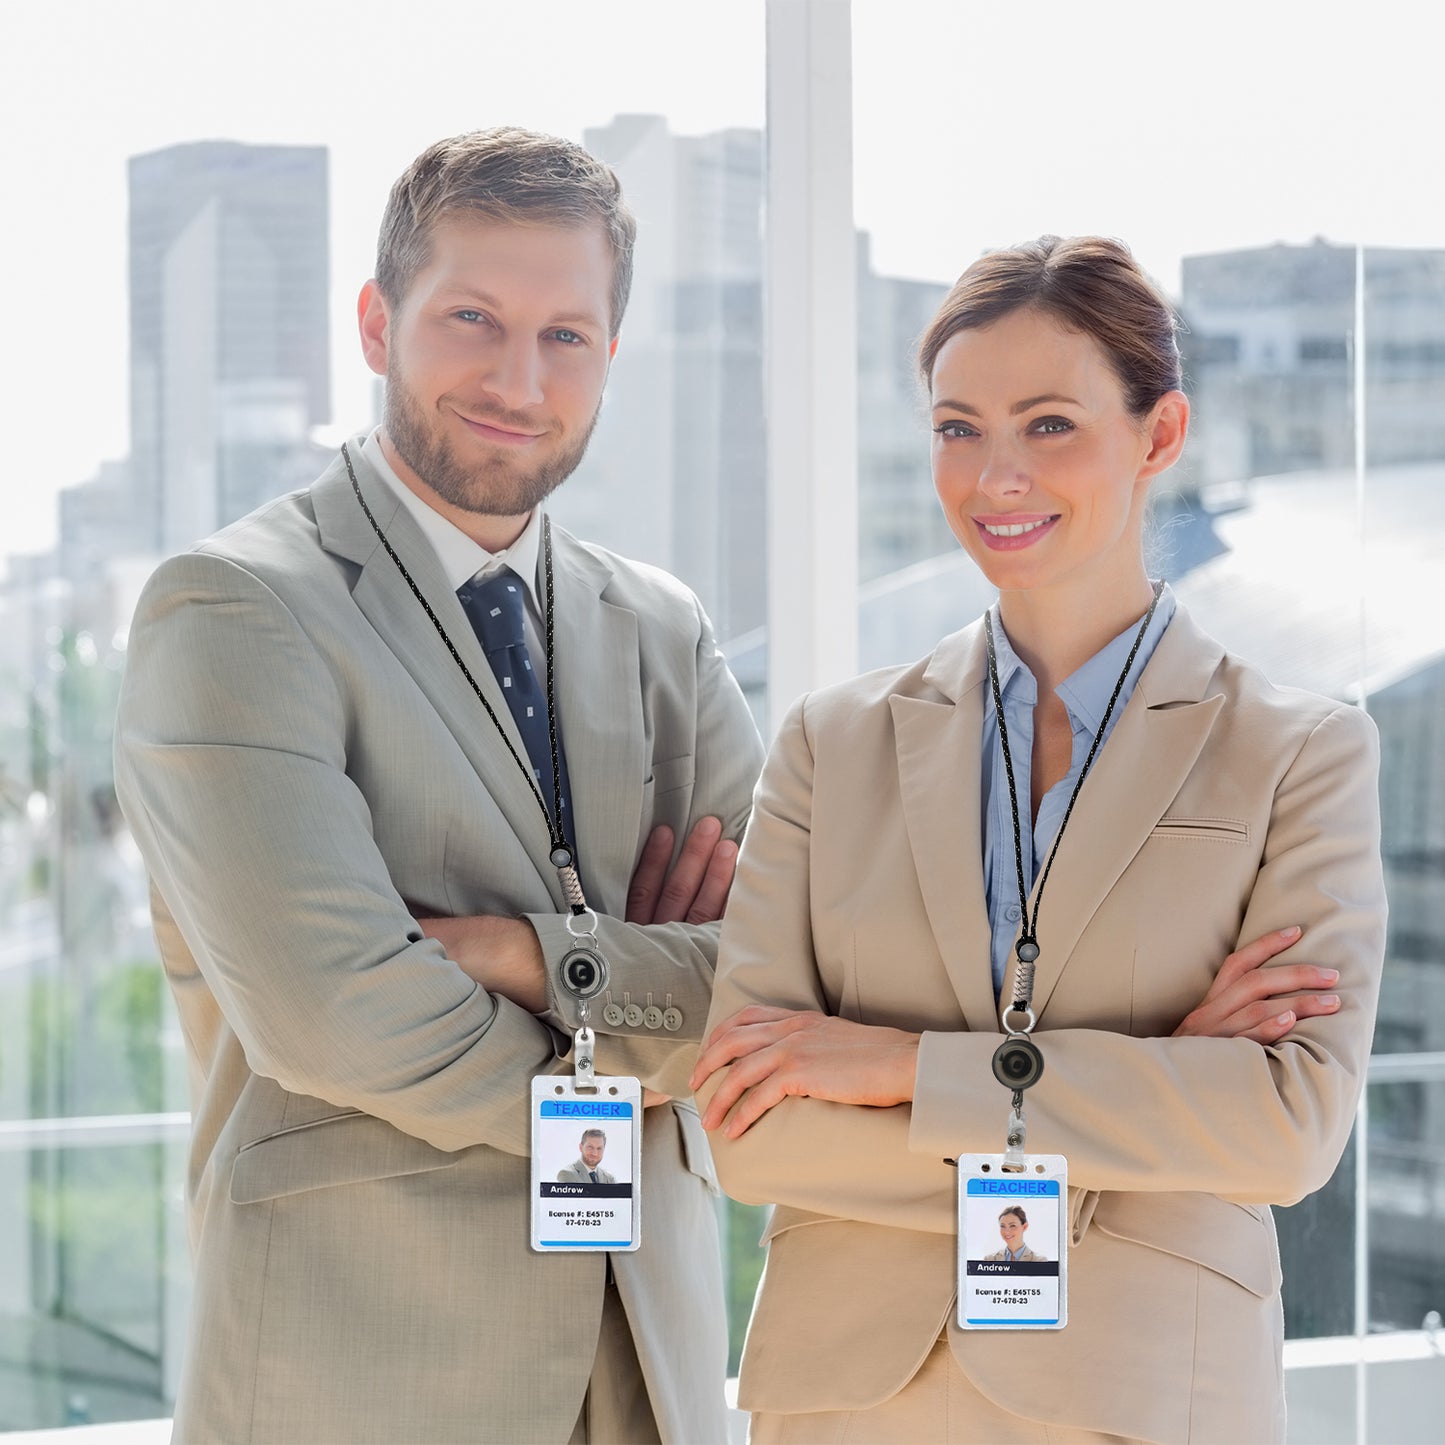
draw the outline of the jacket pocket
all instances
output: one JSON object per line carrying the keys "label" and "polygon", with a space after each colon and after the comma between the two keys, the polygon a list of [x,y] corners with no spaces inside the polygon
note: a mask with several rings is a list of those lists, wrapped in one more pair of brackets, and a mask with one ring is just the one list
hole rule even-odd
{"label": "jacket pocket", "polygon": [[691,754],[653,762],[651,776],[647,781],[652,785],[654,797],[691,785],[695,778],[695,757]]}
{"label": "jacket pocket", "polygon": [[1172,816],[1167,815],[1159,819],[1150,836],[1172,839],[1193,839],[1206,841],[1247,843],[1249,839],[1249,826],[1244,820],[1224,818]]}
{"label": "jacket pocket", "polygon": [[1080,1244],[1089,1227],[1101,1196],[1099,1191],[1077,1189],[1070,1186],[1069,1191],[1070,1210],[1069,1219],[1069,1234],[1071,1246],[1076,1246]]}
{"label": "jacket pocket", "polygon": [[695,1105],[688,1101],[675,1100],[671,1107],[677,1120],[682,1139],[684,1161],[689,1171],[700,1178],[713,1194],[720,1194],[721,1190],[709,1144]]}
{"label": "jacket pocket", "polygon": [[229,1197],[236,1204],[254,1203],[316,1189],[425,1172],[455,1166],[461,1154],[444,1151],[367,1114],[348,1111],[277,1132],[245,1145],[237,1154],[231,1169]]}
{"label": "jacket pocket", "polygon": [[837,1222],[835,1217],[816,1214],[786,1205],[774,1205],[759,1241],[759,1245],[767,1245],[775,1238],[795,1228]]}
{"label": "jacket pocket", "polygon": [[1115,1237],[1168,1253],[1203,1266],[1231,1280],[1260,1298],[1269,1298],[1281,1288],[1281,1273],[1277,1247],[1268,1217],[1253,1208],[1204,1193],[1164,1193],[1156,1194],[1105,1192],[1098,1196],[1091,1227]]}

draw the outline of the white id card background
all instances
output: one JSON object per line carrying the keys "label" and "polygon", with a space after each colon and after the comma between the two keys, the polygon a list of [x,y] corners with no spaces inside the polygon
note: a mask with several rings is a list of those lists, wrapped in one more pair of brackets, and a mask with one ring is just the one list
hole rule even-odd
{"label": "white id card background", "polygon": [[959,1156],[958,1237],[958,1324],[961,1329],[1062,1329],[1067,1322],[1066,1286],[1068,1209],[1066,1163],[1062,1155],[1028,1155],[1022,1172],[1005,1172],[1003,1154]]}
{"label": "white id card background", "polygon": [[640,1184],[642,1092],[638,1079],[630,1077],[597,1077],[595,1090],[578,1094],[572,1076],[537,1076],[531,1082],[532,1148],[531,1248],[544,1252],[637,1250],[640,1243]]}

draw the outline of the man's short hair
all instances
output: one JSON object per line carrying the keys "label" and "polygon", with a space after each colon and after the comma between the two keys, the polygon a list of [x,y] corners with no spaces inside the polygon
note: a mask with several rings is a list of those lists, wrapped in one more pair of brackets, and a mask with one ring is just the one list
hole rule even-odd
{"label": "man's short hair", "polygon": [[590,1137],[594,1137],[601,1138],[605,1143],[607,1137],[605,1131],[599,1128],[589,1128],[584,1131],[581,1137],[583,1142]]}
{"label": "man's short hair", "polygon": [[620,181],[613,169],[572,141],[515,127],[498,127],[463,134],[436,142],[421,153],[393,185],[380,227],[375,276],[382,295],[392,307],[400,304],[418,271],[428,262],[431,233],[440,222],[458,215],[511,223],[584,227],[600,223],[614,257],[609,319],[612,337],[618,334],[630,291],[636,222],[622,198]]}

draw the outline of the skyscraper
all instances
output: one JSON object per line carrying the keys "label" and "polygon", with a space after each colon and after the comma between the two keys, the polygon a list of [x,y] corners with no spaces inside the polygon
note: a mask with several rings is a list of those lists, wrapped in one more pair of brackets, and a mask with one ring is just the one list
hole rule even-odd
{"label": "skyscraper", "polygon": [[661,116],[624,115],[583,135],[586,147],[616,168],[639,223],[636,269],[617,370],[609,384],[601,422],[583,469],[557,500],[558,515],[583,535],[679,573],[698,592],[724,639],[758,626],[765,620],[766,455],[762,355],[762,270],[763,137],[757,130],[731,129],[698,136],[675,136]]}
{"label": "skyscraper", "polygon": [[224,140],[182,144],[133,158],[129,164],[130,242],[132,485],[140,547],[172,552],[244,513],[292,483],[286,463],[303,447],[309,427],[329,420],[328,289],[328,159],[323,147],[248,145]]}

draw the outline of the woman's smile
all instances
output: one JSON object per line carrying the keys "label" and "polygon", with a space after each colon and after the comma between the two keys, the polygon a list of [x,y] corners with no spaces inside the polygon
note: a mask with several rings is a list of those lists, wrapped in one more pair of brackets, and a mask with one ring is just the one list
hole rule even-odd
{"label": "woman's smile", "polygon": [[997,517],[977,517],[972,519],[979,530],[985,545],[996,551],[1013,551],[1032,546],[1050,532],[1059,519],[1059,513],[1044,515],[1016,515],[1005,521]]}

